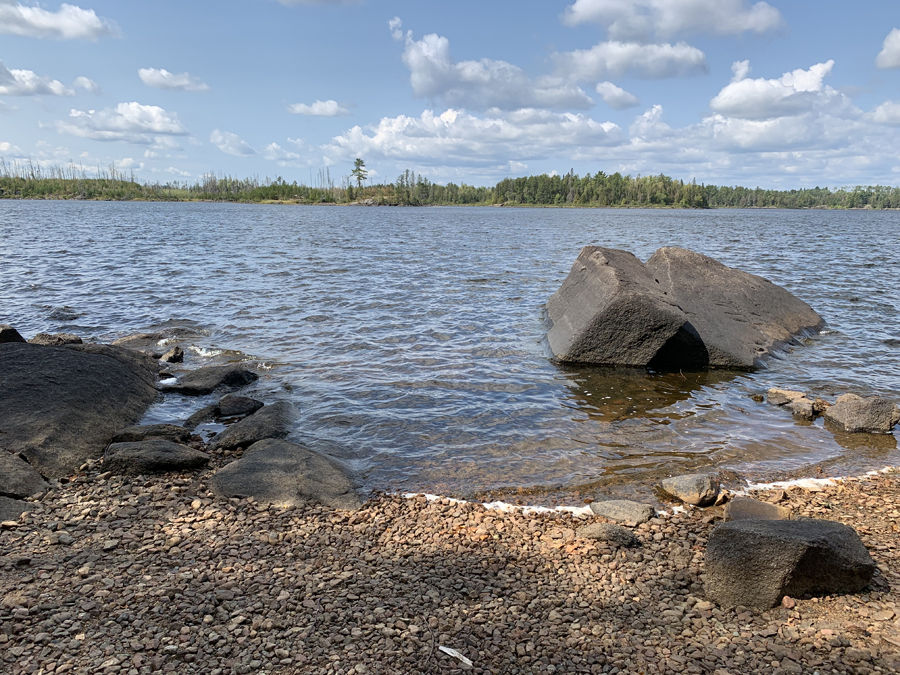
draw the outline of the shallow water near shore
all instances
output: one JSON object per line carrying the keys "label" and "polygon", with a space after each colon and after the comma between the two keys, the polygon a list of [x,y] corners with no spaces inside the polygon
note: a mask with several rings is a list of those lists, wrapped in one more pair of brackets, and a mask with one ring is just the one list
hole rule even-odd
{"label": "shallow water near shore", "polygon": [[[526,495],[531,502],[561,491],[586,493],[696,469],[717,468],[758,479],[824,467],[831,473],[854,473],[900,462],[895,436],[836,435],[821,425],[797,422],[785,411],[750,398],[773,386],[800,389],[831,399],[845,391],[900,399],[900,314],[900,261],[895,254],[900,212],[556,210],[465,208],[342,208],[247,205],[0,201],[0,318],[28,337],[38,332],[74,332],[87,340],[108,341],[130,333],[180,325],[196,332],[180,341],[188,352],[186,367],[245,359],[262,364],[263,377],[249,392],[264,399],[291,398],[302,412],[291,439],[312,444],[348,461],[361,475],[366,489],[458,495]],[[592,244],[627,249],[645,261],[659,246],[682,245],[778,283],[808,302],[828,321],[828,328],[754,373],[721,372],[657,374],[627,369],[560,367],[549,359],[544,347],[543,305],[564,279],[582,246]],[[150,410],[146,422],[180,422],[208,400],[168,396]]]}

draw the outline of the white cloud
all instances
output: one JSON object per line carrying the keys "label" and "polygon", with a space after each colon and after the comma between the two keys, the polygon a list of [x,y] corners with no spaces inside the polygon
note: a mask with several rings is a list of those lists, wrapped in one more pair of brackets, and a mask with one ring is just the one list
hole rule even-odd
{"label": "white cloud", "polygon": [[98,83],[91,79],[80,75],[73,83],[74,87],[83,89],[89,93],[96,94],[101,94],[101,89]]}
{"label": "white cloud", "polygon": [[606,104],[617,110],[621,110],[633,107],[638,106],[640,103],[637,97],[621,88],[610,82],[601,82],[596,86],[596,90]]}
{"label": "white cloud", "polygon": [[67,87],[57,80],[36,75],[32,70],[9,69],[0,61],[0,95],[21,96],[41,95],[64,96],[71,96],[75,94],[74,89]]}
{"label": "white cloud", "polygon": [[[414,40],[410,31],[406,34],[405,47],[402,57],[410,72],[410,80],[414,94],[419,97],[435,100],[445,106],[484,110],[495,108],[506,110],[534,107],[554,109],[585,109],[593,106],[593,101],[579,87],[558,78],[542,77],[531,79],[518,67],[505,61],[486,59],[456,62],[451,58],[449,40],[436,34],[425,35],[421,40]],[[390,27],[396,37],[399,24],[392,21]]]}
{"label": "white cloud", "polygon": [[357,126],[336,137],[323,150],[331,161],[348,160],[358,156],[387,158],[399,161],[431,164],[473,166],[494,166],[514,161],[551,157],[583,147],[596,148],[618,144],[622,139],[621,128],[610,122],[599,123],[582,114],[549,112],[545,110],[527,109],[478,117],[460,110],[449,109],[438,116],[428,109],[418,117],[401,116],[383,119],[367,131]]}
{"label": "white cloud", "polygon": [[900,103],[888,101],[880,105],[873,110],[871,114],[871,118],[876,124],[893,125],[900,125]]}
{"label": "white cloud", "polygon": [[876,58],[876,67],[883,69],[896,69],[900,68],[900,29],[894,28],[886,37],[883,44],[883,48]]}
{"label": "white cloud", "polygon": [[521,173],[528,169],[528,165],[526,163],[518,162],[510,159],[509,164],[509,169],[511,173]]}
{"label": "white cloud", "polygon": [[317,100],[311,104],[305,104],[299,103],[288,106],[288,113],[310,116],[318,116],[331,117],[346,116],[350,114],[349,110],[341,106],[334,100],[321,101]]}
{"label": "white cloud", "polygon": [[649,41],[653,35],[664,40],[680,34],[712,33],[721,35],[738,34],[749,31],[759,33],[770,31],[783,25],[783,19],[779,11],[764,1],[751,4],[744,0],[577,0],[565,10],[562,18],[565,24],[572,26],[584,23],[598,23],[607,29],[609,39],[628,41]]}
{"label": "white cloud", "polygon": [[181,177],[189,177],[192,175],[188,172],[171,166],[164,170],[165,171],[176,176]]}
{"label": "white cloud", "polygon": [[710,107],[717,113],[743,119],[761,120],[779,117],[800,115],[830,104],[844,104],[847,100],[835,89],[824,85],[823,79],[831,73],[834,64],[832,60],[811,66],[808,70],[799,69],[786,73],[777,79],[746,79],[750,64],[745,61],[735,63],[732,69],[736,76],[710,101]]}
{"label": "white cloud", "polygon": [[[274,161],[280,167],[295,167],[308,166],[309,162],[303,155],[286,149],[280,145],[273,142],[266,146],[263,152],[265,158],[270,161]],[[304,148],[305,144],[301,141],[289,138],[288,141],[296,147],[300,148]]]}
{"label": "white cloud", "polygon": [[552,57],[558,74],[573,80],[602,80],[609,77],[620,77],[626,75],[651,79],[686,76],[708,72],[706,57],[702,51],[683,42],[675,44],[646,44],[618,42],[602,42],[589,49],[554,53]]}
{"label": "white cloud", "polygon": [[402,41],[404,37],[402,30],[402,20],[396,16],[388,21],[388,26],[391,33],[393,39],[397,41]]}
{"label": "white cloud", "polygon": [[20,155],[22,151],[19,147],[13,145],[9,142],[0,142],[0,155],[9,154],[16,155]]}
{"label": "white cloud", "polygon": [[165,147],[179,147],[177,142],[168,136],[183,136],[189,133],[178,118],[177,113],[169,112],[160,107],[129,102],[99,111],[90,110],[84,111],[74,109],[70,111],[68,121],[59,121],[55,125],[58,131],[79,137],[105,141],[121,141]]}
{"label": "white cloud", "polygon": [[223,132],[218,129],[214,129],[210,136],[210,141],[224,153],[236,156],[244,156],[256,154],[256,151],[236,134],[229,132]]}
{"label": "white cloud", "polygon": [[164,69],[148,68],[141,68],[138,72],[140,79],[148,86],[160,89],[181,91],[204,92],[210,89],[201,79],[193,76],[186,72],[179,74],[172,73]]}
{"label": "white cloud", "polygon": [[128,169],[143,169],[145,165],[143,162],[139,162],[131,157],[126,157],[114,162],[117,169],[127,170]]}
{"label": "white cloud", "polygon": [[86,10],[74,5],[63,3],[58,11],[54,12],[35,6],[26,6],[15,0],[0,0],[0,33],[40,38],[65,39],[82,39],[94,41],[101,37],[118,35],[118,30],[114,23],[97,16],[94,10]]}

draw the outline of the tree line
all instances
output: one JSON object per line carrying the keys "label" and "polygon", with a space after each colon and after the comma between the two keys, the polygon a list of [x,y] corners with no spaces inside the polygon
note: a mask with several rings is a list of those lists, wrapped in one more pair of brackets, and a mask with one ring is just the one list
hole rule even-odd
{"label": "tree line", "polygon": [[900,187],[862,186],[847,188],[814,188],[786,190],[709,185],[686,182],[662,174],[636,177],[614,173],[543,175],[503,179],[492,187],[453,183],[439,184],[414,171],[406,170],[393,181],[368,184],[364,161],[358,159],[351,174],[335,181],[327,167],[310,178],[309,185],[281,178],[240,178],[210,172],[193,181],[141,182],[113,165],[88,172],[83,166],[45,167],[33,164],[9,164],[0,158],[0,198],[177,201],[215,201],[257,203],[339,204],[356,203],[403,206],[472,205],[587,207],[748,208],[853,208],[900,209]]}

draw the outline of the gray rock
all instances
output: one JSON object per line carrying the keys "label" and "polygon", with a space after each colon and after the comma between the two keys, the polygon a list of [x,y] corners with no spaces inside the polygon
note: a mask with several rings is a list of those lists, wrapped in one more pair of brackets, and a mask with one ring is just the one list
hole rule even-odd
{"label": "gray rock", "polygon": [[263,403],[257,400],[247,397],[232,394],[228,394],[221,399],[217,406],[217,416],[227,418],[251,415],[264,407]]}
{"label": "gray rock", "polygon": [[782,406],[801,399],[806,398],[806,394],[803,392],[791,390],[787,390],[776,388],[770,388],[767,392],[767,401],[771,404],[778,406]]}
{"label": "gray rock", "polygon": [[158,342],[166,337],[162,332],[150,332],[148,333],[137,333],[114,340],[111,345],[131,349],[145,349],[151,347],[156,346]]}
{"label": "gray rock", "polygon": [[805,397],[787,403],[784,407],[790,410],[793,415],[800,418],[808,421],[812,421],[817,417],[818,413],[815,401]]}
{"label": "gray rock", "polygon": [[190,431],[182,426],[167,424],[157,424],[153,425],[131,426],[117,432],[111,440],[111,443],[120,443],[139,442],[151,439],[158,439],[170,441],[174,443],[186,443],[190,441],[191,434]]}
{"label": "gray rock", "polygon": [[0,449],[0,496],[18,499],[35,495],[47,489],[49,485],[37,471],[19,457]]}
{"label": "gray rock", "polygon": [[230,450],[239,447],[246,448],[263,439],[282,439],[288,436],[293,423],[297,417],[296,409],[290,402],[280,401],[262,408],[252,415],[228,427],[222,432],[211,439],[209,446],[210,450]]}
{"label": "gray rock", "polygon": [[13,342],[24,343],[26,341],[18,332],[15,328],[7,324],[0,324],[0,343],[8,343]]}
{"label": "gray rock", "polygon": [[222,366],[208,366],[199,368],[188,373],[181,377],[176,384],[164,387],[163,391],[197,396],[211,393],[219,387],[230,387],[235,388],[247,385],[259,379],[257,374],[241,366],[235,365],[226,365]]}
{"label": "gray rock", "polygon": [[808,305],[780,287],[760,277],[729,268],[701,254],[677,247],[661,248],[644,265],[628,252],[598,247],[584,247],[565,282],[548,303],[547,310],[552,326],[548,334],[548,344],[558,360],[613,365],[645,366],[661,369],[712,367],[743,369],[759,367],[765,357],[793,340],[795,336],[820,328],[825,323]]}
{"label": "gray rock", "polygon": [[724,523],[716,526],[710,534],[705,560],[707,596],[723,607],[743,606],[764,611],[778,604],[784,596],[798,597],[807,594],[830,594],[859,592],[869,584],[877,567],[853,528],[840,523],[820,520],[770,521],[747,520]]}
{"label": "gray rock", "polygon": [[79,337],[73,334],[65,333],[50,334],[46,333],[39,333],[28,341],[27,343],[44,346],[60,346],[72,344],[82,344],[83,340]]}
{"label": "gray rock", "polygon": [[160,360],[167,363],[182,363],[184,360],[184,352],[182,348],[178,346],[176,346],[161,356]]}
{"label": "gray rock", "polygon": [[590,504],[591,511],[595,514],[625,525],[633,527],[649,521],[655,514],[653,507],[649,505],[627,500],[609,500],[605,501],[595,501]]}
{"label": "gray rock", "polygon": [[107,345],[73,345],[58,348],[16,343],[0,344],[0,428],[6,450],[24,456],[30,465],[45,477],[58,478],[74,472],[88,459],[99,458],[115,433],[122,428],[137,422],[158,394],[155,385],[156,361]]}
{"label": "gray rock", "polygon": [[844,394],[838,398],[834,405],[825,411],[825,419],[845,431],[853,433],[890,433],[893,428],[900,420],[900,409],[892,402],[877,396],[863,398],[853,394]]}
{"label": "gray rock", "polygon": [[18,521],[22,513],[34,509],[33,504],[6,497],[0,496],[0,522],[5,521]]}
{"label": "gray rock", "polygon": [[214,419],[217,415],[218,411],[218,406],[215,404],[204,407],[195,412],[186,419],[182,426],[189,431],[193,431],[198,426]]}
{"label": "gray rock", "polygon": [[697,506],[707,506],[715,503],[721,487],[715,477],[707,474],[692,474],[690,475],[677,476],[664,479],[661,483],[661,488],[668,494],[675,497],[685,503]]}
{"label": "gray rock", "polygon": [[252,497],[260,503],[282,506],[296,506],[309,499],[315,499],[332,508],[348,510],[355,510],[362,504],[347,470],[341,462],[317,453],[305,446],[280,440],[268,439],[259,442],[247,449],[242,458],[218,470],[209,482],[210,489],[218,495],[226,497]]}
{"label": "gray rock", "polygon": [[640,545],[640,540],[629,530],[618,525],[606,523],[591,523],[578,529],[576,535],[581,538],[607,542],[626,547],[635,547]]}
{"label": "gray rock", "polygon": [[133,475],[195,469],[207,465],[210,455],[189,447],[161,439],[153,439],[140,442],[111,443],[106,452],[103,464],[105,470],[111,471],[116,474],[126,474]]}
{"label": "gray rock", "polygon": [[724,506],[724,521],[752,520],[791,520],[793,511],[785,507],[744,497],[735,497]]}

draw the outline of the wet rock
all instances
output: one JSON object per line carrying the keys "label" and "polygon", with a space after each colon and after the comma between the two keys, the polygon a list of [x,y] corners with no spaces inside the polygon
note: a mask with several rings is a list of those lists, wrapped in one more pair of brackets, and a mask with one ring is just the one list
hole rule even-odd
{"label": "wet rock", "polygon": [[167,363],[182,363],[184,360],[184,351],[180,346],[176,346],[161,356],[160,360]]}
{"label": "wet rock", "polygon": [[635,547],[640,545],[640,540],[629,530],[618,525],[606,523],[592,523],[579,528],[576,532],[577,536],[581,538],[607,542],[626,547]]}
{"label": "wet rock", "polygon": [[315,452],[305,446],[280,440],[268,439],[259,442],[247,449],[242,458],[229,464],[218,471],[210,481],[210,487],[216,494],[226,497],[253,497],[257,502],[281,506],[296,506],[309,499],[315,499],[332,508],[351,510],[357,509],[361,503],[346,468],[338,461]]}
{"label": "wet rock", "polygon": [[82,344],[83,340],[79,337],[73,334],[65,333],[50,334],[46,333],[39,333],[32,338],[27,343],[44,346],[60,346],[72,344]]}
{"label": "wet rock", "polygon": [[667,478],[661,482],[661,488],[668,494],[675,497],[685,503],[697,506],[707,506],[715,503],[719,493],[720,487],[718,482],[713,476],[706,474],[693,474]]}
{"label": "wet rock", "polygon": [[854,394],[843,394],[825,413],[825,419],[845,431],[853,433],[890,433],[893,428],[900,420],[900,409],[892,402],[877,396],[863,398]]}
{"label": "wet rock", "polygon": [[217,408],[217,415],[224,418],[237,417],[251,415],[265,406],[262,402],[248,397],[232,394],[228,394],[219,401]]}
{"label": "wet rock", "polygon": [[223,366],[208,366],[199,368],[188,373],[181,377],[176,384],[164,387],[163,391],[195,396],[204,395],[211,393],[221,387],[239,388],[255,381],[259,378],[256,373],[238,365],[225,365]]}
{"label": "wet rock", "polygon": [[213,405],[206,406],[191,414],[183,424],[184,428],[192,432],[198,426],[214,419],[218,413],[218,404],[211,404]]}
{"label": "wet rock", "polygon": [[7,497],[0,496],[0,522],[5,521],[18,521],[22,513],[32,510],[35,507],[31,503]]}
{"label": "wet rock", "polygon": [[639,525],[650,520],[655,514],[653,507],[649,505],[627,500],[608,500],[604,501],[595,501],[590,504],[591,511],[595,514],[631,527]]}
{"label": "wet rock", "polygon": [[767,395],[768,402],[774,405],[782,406],[788,409],[796,416],[809,421],[813,420],[830,407],[829,403],[820,398],[811,399],[803,392],[773,388],[768,390]]}
{"label": "wet rock", "polygon": [[161,340],[165,338],[164,334],[160,332],[146,332],[134,334],[117,339],[111,343],[111,345],[131,349],[143,349],[154,346]]}
{"label": "wet rock", "polygon": [[0,448],[0,495],[17,499],[35,495],[46,490],[50,486],[37,471],[19,457]]}
{"label": "wet rock", "polygon": [[239,447],[247,447],[264,439],[282,439],[288,436],[293,423],[297,417],[296,409],[290,402],[280,401],[261,408],[254,414],[228,427],[210,440],[210,451],[233,449]]}
{"label": "wet rock", "polygon": [[7,324],[0,324],[0,343],[24,343],[26,341],[18,332],[15,328]]}
{"label": "wet rock", "polygon": [[767,392],[767,401],[771,404],[778,406],[782,406],[795,401],[806,398],[806,394],[804,392],[774,388],[770,388]]}
{"label": "wet rock", "polygon": [[23,455],[34,469],[48,478],[57,478],[76,471],[87,459],[99,458],[115,433],[138,420],[158,394],[155,385],[155,362],[139,355],[104,345],[73,345],[59,348],[17,343],[0,344],[0,427],[3,431],[3,444],[7,451]]}
{"label": "wet rock", "polygon": [[104,469],[115,474],[126,474],[133,475],[195,469],[207,465],[210,455],[189,447],[161,439],[152,439],[139,442],[114,443],[109,446],[104,457]]}
{"label": "wet rock", "polygon": [[900,347],[900,339],[890,338],[889,338],[882,341],[885,345],[892,347]]}
{"label": "wet rock", "polygon": [[176,443],[186,443],[190,441],[191,434],[189,430],[181,426],[166,424],[132,426],[121,430],[112,438],[111,443],[120,443],[139,442],[151,439],[156,439],[167,440]]}
{"label": "wet rock", "polygon": [[724,509],[724,520],[729,521],[752,520],[790,520],[792,516],[791,510],[781,506],[744,497],[736,497],[727,503]]}
{"label": "wet rock", "polygon": [[710,533],[706,556],[706,590],[709,597],[723,607],[743,606],[764,611],[778,604],[784,596],[799,597],[805,594],[830,594],[859,592],[869,584],[877,567],[853,528],[840,523],[820,520],[770,521],[747,520],[719,524]]}
{"label": "wet rock", "polygon": [[584,247],[565,282],[548,302],[547,309],[552,326],[548,334],[548,343],[555,356],[562,361],[672,369],[688,367],[719,367],[743,369],[757,367],[766,356],[793,340],[795,336],[821,327],[825,323],[808,305],[780,287],[760,277],[729,268],[706,256],[678,247],[660,248],[645,265],[628,252],[598,247]]}

